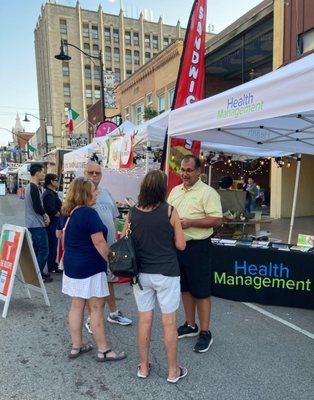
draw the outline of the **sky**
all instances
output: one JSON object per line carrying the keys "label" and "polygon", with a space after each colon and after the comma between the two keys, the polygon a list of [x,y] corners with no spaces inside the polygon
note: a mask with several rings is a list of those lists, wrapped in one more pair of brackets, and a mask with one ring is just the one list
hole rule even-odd
{"label": "sky", "polygon": [[[34,31],[40,12],[41,5],[46,1],[42,0],[0,0],[0,46],[1,50],[0,67],[0,145],[5,145],[12,140],[11,134],[2,128],[12,130],[15,124],[16,115],[18,112],[22,121],[25,112],[39,116],[38,105],[36,70],[34,46]],[[186,27],[193,2],[192,0],[147,0],[123,0],[122,4],[127,16],[135,18],[140,11],[146,9],[152,10],[154,21],[158,21],[159,15],[163,16],[164,23],[174,25],[180,20],[182,26]],[[217,34],[246,12],[261,2],[261,0],[207,0],[208,7],[207,16],[207,24],[213,25],[213,32]],[[104,11],[113,14],[119,14],[121,0],[80,0],[81,8],[97,10],[100,3]],[[31,123],[23,123],[26,131],[35,131],[39,125],[39,121],[30,116]],[[56,3],[71,6],[75,6],[77,0],[58,0]]]}

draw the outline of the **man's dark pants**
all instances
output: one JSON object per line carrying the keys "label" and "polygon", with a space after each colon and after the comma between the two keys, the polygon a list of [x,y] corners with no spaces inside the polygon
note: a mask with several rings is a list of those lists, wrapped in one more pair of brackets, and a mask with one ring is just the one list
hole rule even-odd
{"label": "man's dark pants", "polygon": [[46,227],[47,236],[48,236],[49,249],[49,253],[47,261],[48,271],[49,272],[55,271],[58,269],[58,265],[56,262],[57,252],[58,240],[56,236],[56,232],[57,224],[58,219],[57,218],[53,219],[52,219],[48,227]]}
{"label": "man's dark pants", "polygon": [[46,227],[39,227],[35,228],[28,228],[28,229],[31,234],[33,245],[34,250],[40,271],[42,273],[45,267],[48,257],[49,252],[47,231],[46,233]]}

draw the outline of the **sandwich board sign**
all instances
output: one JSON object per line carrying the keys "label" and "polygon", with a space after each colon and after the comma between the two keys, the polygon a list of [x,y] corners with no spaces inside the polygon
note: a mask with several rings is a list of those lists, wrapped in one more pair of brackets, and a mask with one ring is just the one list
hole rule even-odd
{"label": "sandwich board sign", "polygon": [[23,284],[28,298],[31,298],[30,289],[42,293],[46,305],[50,307],[50,304],[37,262],[29,231],[24,227],[17,226],[13,225],[5,224],[2,228],[0,240],[0,300],[4,301],[4,305],[2,317],[6,317],[10,301],[13,291],[15,278],[19,279]]}

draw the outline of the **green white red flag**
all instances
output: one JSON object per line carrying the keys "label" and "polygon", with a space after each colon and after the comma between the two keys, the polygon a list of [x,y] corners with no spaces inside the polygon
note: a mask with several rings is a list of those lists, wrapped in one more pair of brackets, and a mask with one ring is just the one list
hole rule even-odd
{"label": "green white red flag", "polygon": [[73,133],[74,129],[74,121],[79,117],[79,113],[72,108],[71,107],[68,111],[67,116],[67,125],[68,131],[70,134]]}

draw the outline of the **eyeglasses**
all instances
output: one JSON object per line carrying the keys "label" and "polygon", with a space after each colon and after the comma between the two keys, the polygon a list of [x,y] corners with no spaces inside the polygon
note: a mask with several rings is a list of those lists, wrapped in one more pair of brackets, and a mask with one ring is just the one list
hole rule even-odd
{"label": "eyeglasses", "polygon": [[97,171],[87,171],[87,174],[90,176],[94,175],[98,176],[101,175],[101,172]]}
{"label": "eyeglasses", "polygon": [[197,169],[193,169],[187,168],[188,169],[181,168],[180,171],[181,173],[185,173],[190,174],[196,170]]}

